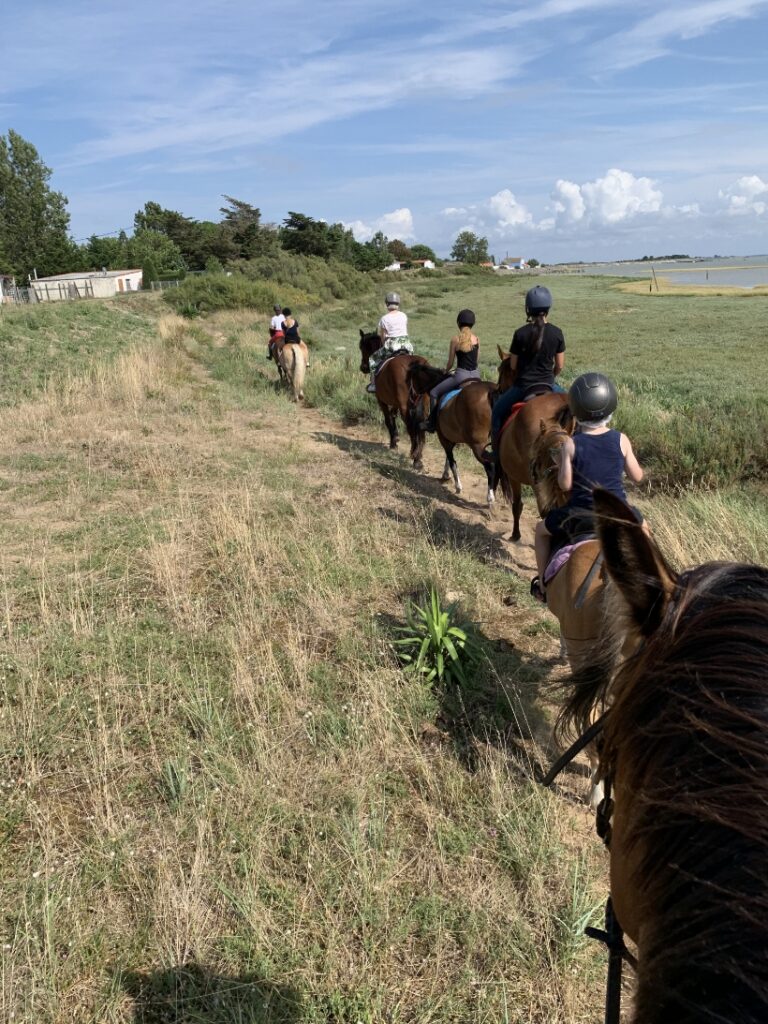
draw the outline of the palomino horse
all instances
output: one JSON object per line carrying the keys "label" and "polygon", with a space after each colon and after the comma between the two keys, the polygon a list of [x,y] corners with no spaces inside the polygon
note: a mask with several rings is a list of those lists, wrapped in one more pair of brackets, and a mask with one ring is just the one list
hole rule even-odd
{"label": "palomino horse", "polygon": [[279,364],[292,391],[294,401],[304,400],[303,386],[306,368],[306,357],[301,345],[292,343],[285,343],[278,356]]}
{"label": "palomino horse", "polygon": [[[399,413],[408,431],[411,442],[410,456],[415,470],[423,469],[422,457],[425,438],[425,433],[420,427],[414,416],[409,416],[409,389],[406,378],[411,366],[428,363],[423,357],[402,353],[387,360],[376,377],[376,397],[383,414],[390,437],[390,449],[396,449],[398,445],[397,415]],[[377,333],[365,333],[360,329],[361,373],[370,373],[369,358],[381,345],[381,341]]]}
{"label": "palomino horse", "polygon": [[[522,509],[522,484],[534,484],[530,474],[530,464],[532,445],[541,434],[541,424],[564,427],[572,421],[566,394],[551,392],[529,399],[517,413],[510,424],[502,432],[498,445],[498,458],[495,477],[495,487],[501,485],[504,495],[512,506],[513,516],[512,541],[520,540],[520,520]],[[509,355],[498,348],[501,363],[499,367],[498,390],[503,391],[514,384],[514,371],[510,368]]]}
{"label": "palomino horse", "polygon": [[[483,454],[490,436],[491,420],[491,394],[497,390],[494,384],[477,380],[465,383],[444,409],[438,412],[436,422],[436,432],[446,456],[442,480],[446,482],[452,472],[457,495],[463,490],[454,454],[456,444],[467,444],[486,473],[488,480],[487,499],[489,506],[494,503],[493,478],[493,468]],[[412,392],[419,396],[423,396],[448,376],[444,371],[434,367],[419,364],[412,367],[407,374],[407,382]],[[411,415],[420,415],[421,410],[415,409]]]}
{"label": "palomino horse", "polygon": [[[610,887],[616,921],[637,945],[637,988],[633,1024],[704,1023],[756,1024],[768,1020],[768,649],[768,569],[746,564],[709,563],[677,575],[636,521],[629,507],[606,491],[594,492],[600,542],[608,573],[617,593],[619,628],[607,633],[614,638],[629,631],[635,652],[622,662],[617,640],[609,641],[587,675],[575,677],[573,695],[563,713],[564,724],[583,731],[595,715],[604,711],[600,772],[614,799],[603,804],[601,820],[610,854]],[[620,932],[612,946],[620,950]]]}

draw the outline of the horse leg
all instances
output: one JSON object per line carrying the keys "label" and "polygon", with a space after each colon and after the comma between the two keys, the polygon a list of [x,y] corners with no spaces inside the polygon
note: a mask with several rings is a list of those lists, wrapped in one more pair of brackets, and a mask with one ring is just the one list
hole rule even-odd
{"label": "horse leg", "polygon": [[415,420],[415,416],[409,420],[409,411],[406,403],[405,409],[401,409],[401,414],[408,430],[411,441],[411,450],[410,455],[413,461],[413,466],[414,470],[419,471],[423,470],[423,464],[422,457],[425,440],[425,431],[420,429],[416,424]]}
{"label": "horse leg", "polygon": [[454,454],[455,444],[440,438],[446,453],[447,462],[453,475],[456,493],[459,494],[462,492],[462,484],[459,476],[458,469]]}
{"label": "horse leg", "polygon": [[471,446],[474,456],[483,468],[487,478],[487,502],[490,509],[495,501],[496,471],[494,465],[489,463],[484,456],[485,446],[482,444]]}
{"label": "horse leg", "polygon": [[520,527],[520,520],[523,506],[522,497],[522,486],[520,482],[516,481],[511,481],[513,497],[512,507],[513,515],[513,529],[511,538],[513,542],[519,541],[521,536]]}
{"label": "horse leg", "polygon": [[385,424],[390,436],[390,449],[397,449],[399,436],[398,434],[396,412],[394,412],[386,405],[379,401],[380,407],[383,413]]}
{"label": "horse leg", "polygon": [[446,482],[450,477],[450,462],[448,457],[446,453],[446,456],[443,473],[440,479],[442,482]]}

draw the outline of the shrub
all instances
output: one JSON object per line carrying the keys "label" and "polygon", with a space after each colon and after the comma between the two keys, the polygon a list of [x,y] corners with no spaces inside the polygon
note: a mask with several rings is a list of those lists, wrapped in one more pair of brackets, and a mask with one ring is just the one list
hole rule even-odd
{"label": "shrub", "polygon": [[256,281],[239,274],[207,274],[188,278],[177,288],[164,292],[163,299],[183,316],[190,317],[225,309],[254,309],[265,314],[277,302],[294,305],[319,303],[318,297],[292,287],[279,287],[270,281]]}
{"label": "shrub", "polygon": [[481,650],[470,623],[455,623],[456,607],[450,604],[446,610],[442,608],[439,595],[433,585],[424,605],[411,602],[407,611],[407,625],[398,629],[402,636],[393,642],[399,649],[400,659],[405,663],[407,670],[422,678],[428,683],[460,684],[464,686],[468,683],[467,672],[478,666],[481,656]]}

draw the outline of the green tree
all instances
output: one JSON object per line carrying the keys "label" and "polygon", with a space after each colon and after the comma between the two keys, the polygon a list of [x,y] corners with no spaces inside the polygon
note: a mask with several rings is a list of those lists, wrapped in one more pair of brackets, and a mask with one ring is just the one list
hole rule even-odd
{"label": "green tree", "polygon": [[178,246],[166,235],[159,231],[147,229],[143,229],[135,232],[134,236],[127,240],[125,248],[126,262],[131,267],[143,267],[147,260],[153,260],[159,277],[177,274],[182,277],[186,270],[181,251]]}
{"label": "green tree", "polygon": [[199,222],[177,211],[166,209],[154,201],[150,201],[134,215],[134,234],[146,231],[158,232],[167,236],[178,248],[182,255],[185,265],[192,269],[203,269],[206,257],[204,249],[205,232]]}
{"label": "green tree", "polygon": [[156,264],[152,256],[148,255],[145,259],[142,265],[142,287],[146,290],[150,289],[153,282],[158,280],[159,276]]}
{"label": "green tree", "polygon": [[35,147],[15,131],[9,130],[7,136],[0,136],[0,250],[10,271],[21,281],[35,269],[41,277],[69,270],[79,260],[79,252],[68,235],[69,215],[66,209],[67,201],[62,193],[50,189],[49,182],[52,172],[42,161]]}
{"label": "green tree", "polygon": [[250,204],[227,195],[223,195],[228,204],[219,211],[224,215],[221,224],[222,230],[230,235],[235,251],[235,258],[250,260],[276,252],[280,244],[278,232],[274,227],[261,224],[261,211]]}
{"label": "green tree", "polygon": [[538,260],[534,258],[532,258],[527,261],[530,268],[535,268],[539,266],[540,266],[540,264]]}
{"label": "green tree", "polygon": [[488,243],[487,238],[478,236],[468,229],[459,233],[454,243],[451,253],[451,259],[464,263],[477,264],[489,262]]}
{"label": "green tree", "polygon": [[410,255],[412,259],[427,260],[437,261],[437,257],[433,249],[426,245],[418,243],[410,247]]}
{"label": "green tree", "polygon": [[388,241],[388,248],[393,259],[400,261],[406,261],[413,256],[412,250],[400,239],[393,239]]}

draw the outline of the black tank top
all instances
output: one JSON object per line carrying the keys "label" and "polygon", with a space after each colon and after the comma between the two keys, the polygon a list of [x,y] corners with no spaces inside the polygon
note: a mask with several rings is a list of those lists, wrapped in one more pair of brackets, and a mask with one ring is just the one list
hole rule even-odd
{"label": "black tank top", "polygon": [[294,321],[293,325],[289,327],[284,323],[283,328],[286,343],[298,343],[300,340],[298,321]]}
{"label": "black tank top", "polygon": [[466,352],[457,350],[456,353],[457,368],[467,371],[472,371],[477,369],[478,361],[478,353],[479,345],[475,345]]}

